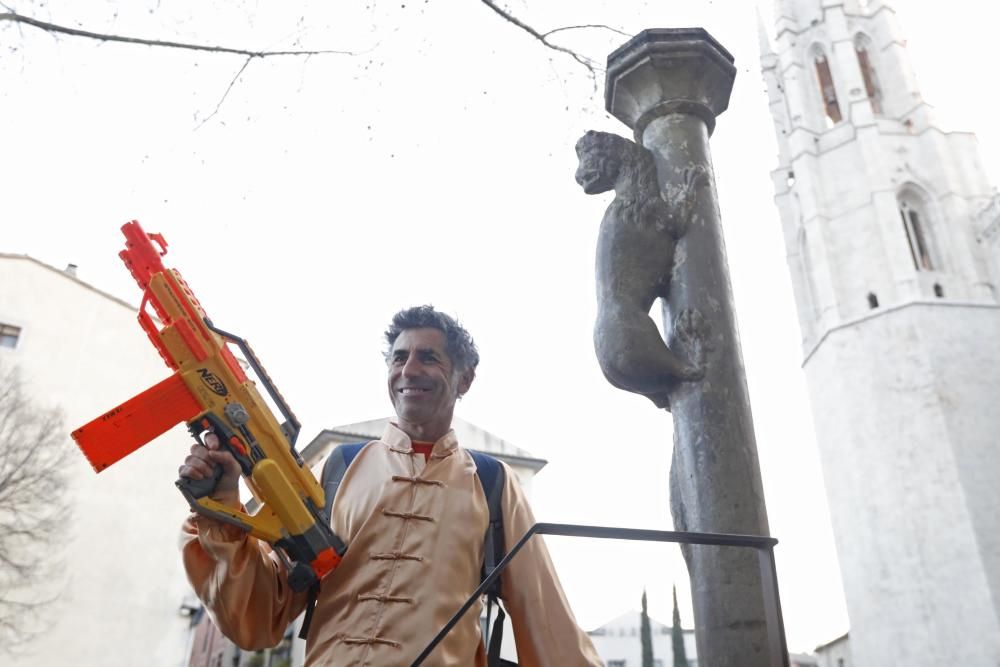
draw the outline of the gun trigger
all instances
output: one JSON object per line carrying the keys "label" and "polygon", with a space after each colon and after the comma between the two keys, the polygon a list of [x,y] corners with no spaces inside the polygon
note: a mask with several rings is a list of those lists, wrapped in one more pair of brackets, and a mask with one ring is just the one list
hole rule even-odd
{"label": "gun trigger", "polygon": [[229,441],[230,447],[234,449],[237,453],[246,458],[249,458],[248,454],[245,448],[240,440],[236,436],[232,436]]}

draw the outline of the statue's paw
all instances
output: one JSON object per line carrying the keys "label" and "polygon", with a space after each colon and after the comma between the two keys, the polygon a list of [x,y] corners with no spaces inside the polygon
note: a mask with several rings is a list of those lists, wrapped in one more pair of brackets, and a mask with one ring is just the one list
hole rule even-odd
{"label": "statue's paw", "polygon": [[679,341],[687,347],[702,342],[707,338],[709,331],[709,324],[702,314],[698,310],[691,308],[684,308],[675,319],[673,327],[675,340]]}
{"label": "statue's paw", "polygon": [[673,330],[674,346],[684,351],[691,362],[685,372],[679,376],[684,380],[697,380],[704,377],[704,365],[709,345],[710,331],[710,324],[697,309],[687,308],[680,312],[674,321]]}
{"label": "statue's paw", "polygon": [[689,195],[693,194],[696,189],[708,183],[708,171],[703,165],[695,165],[684,168],[684,177],[685,189]]}
{"label": "statue's paw", "polygon": [[696,197],[698,188],[708,183],[708,173],[704,166],[699,165],[684,168],[684,182],[682,200],[682,207],[684,219],[688,219],[692,215],[697,199]]}

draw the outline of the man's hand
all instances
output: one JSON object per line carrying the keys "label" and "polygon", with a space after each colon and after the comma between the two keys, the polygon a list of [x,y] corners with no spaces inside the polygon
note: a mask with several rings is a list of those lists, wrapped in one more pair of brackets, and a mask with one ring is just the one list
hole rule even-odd
{"label": "man's hand", "polygon": [[220,441],[214,433],[207,433],[204,439],[205,446],[198,444],[193,445],[183,464],[179,469],[180,476],[196,480],[211,478],[214,474],[214,467],[216,463],[222,466],[223,473],[211,496],[213,499],[237,509],[241,507],[238,488],[238,483],[241,472],[240,467],[233,455],[227,450],[220,449]]}

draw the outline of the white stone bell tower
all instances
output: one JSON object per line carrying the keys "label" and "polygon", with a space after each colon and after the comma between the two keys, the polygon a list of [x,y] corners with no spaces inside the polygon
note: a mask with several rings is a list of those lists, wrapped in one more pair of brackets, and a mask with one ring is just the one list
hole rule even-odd
{"label": "white stone bell tower", "polygon": [[1000,308],[996,268],[988,246],[976,237],[976,215],[992,197],[973,134],[942,131],[919,93],[892,7],[878,0],[778,0],[774,46],[761,28],[762,66],[780,150],[773,177],[803,338],[803,355],[851,625],[850,637],[855,666],[866,667],[954,665],[989,667],[1000,665]]}

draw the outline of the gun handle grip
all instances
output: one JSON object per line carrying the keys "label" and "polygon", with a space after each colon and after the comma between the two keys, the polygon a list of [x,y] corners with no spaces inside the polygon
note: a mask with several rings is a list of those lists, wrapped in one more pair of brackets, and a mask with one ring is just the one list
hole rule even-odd
{"label": "gun handle grip", "polygon": [[[198,443],[205,446],[202,434],[208,431],[214,432],[219,439],[222,448],[231,452],[235,455],[238,455],[227,442],[234,437],[233,432],[215,415],[210,412],[206,412],[187,424],[189,431]],[[211,477],[195,480],[183,476],[175,483],[186,497],[197,499],[211,495],[215,490],[225,471],[220,463],[215,463],[213,467],[213,473]],[[249,464],[249,461],[241,462],[241,466]]]}
{"label": "gun handle grip", "polygon": [[181,477],[177,480],[176,484],[182,491],[186,495],[198,499],[211,495],[215,490],[223,473],[223,467],[218,463],[214,463],[213,476],[196,480],[186,477]]}

